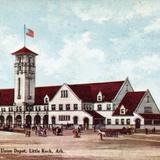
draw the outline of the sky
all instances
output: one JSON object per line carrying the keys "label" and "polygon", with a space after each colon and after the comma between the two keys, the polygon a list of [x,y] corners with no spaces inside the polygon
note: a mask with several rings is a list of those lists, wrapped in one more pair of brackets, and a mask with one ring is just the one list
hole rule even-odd
{"label": "sky", "polygon": [[0,60],[0,88],[14,88],[14,56],[11,56],[11,53],[23,47],[24,43],[24,23],[29,28],[33,30],[35,34],[35,38],[26,37],[26,46],[30,49],[39,54],[36,60],[36,86],[54,85],[66,83],[82,83],[124,80],[128,77],[132,85],[135,90],[145,90],[149,89],[159,107],[160,107],[160,100],[159,96],[160,90],[160,30],[160,0],[111,0],[13,0],[0,0]]}

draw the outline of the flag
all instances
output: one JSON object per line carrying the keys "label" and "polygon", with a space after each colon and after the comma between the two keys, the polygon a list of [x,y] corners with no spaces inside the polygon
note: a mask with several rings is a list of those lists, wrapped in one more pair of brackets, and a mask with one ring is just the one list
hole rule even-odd
{"label": "flag", "polygon": [[26,35],[29,36],[33,38],[34,36],[34,31],[28,28],[26,28]]}

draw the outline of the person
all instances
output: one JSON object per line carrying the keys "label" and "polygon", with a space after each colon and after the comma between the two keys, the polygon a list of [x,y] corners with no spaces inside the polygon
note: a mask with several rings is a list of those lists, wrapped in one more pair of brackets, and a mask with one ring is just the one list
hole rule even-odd
{"label": "person", "polygon": [[72,134],[73,132],[73,137],[76,138],[78,138],[78,131],[75,129],[73,129]]}
{"label": "person", "polygon": [[96,132],[96,125],[94,125],[93,128],[94,132]]}
{"label": "person", "polygon": [[148,128],[145,128],[145,133],[148,134]]}
{"label": "person", "polygon": [[100,138],[100,140],[103,140],[103,136],[101,131],[99,134]]}
{"label": "person", "polygon": [[79,125],[77,129],[78,130],[78,134],[82,133],[81,132],[81,129]]}
{"label": "person", "polygon": [[38,135],[38,126],[36,124],[35,129],[35,135]]}
{"label": "person", "polygon": [[44,128],[44,136],[47,136],[47,130],[48,129]]}
{"label": "person", "polygon": [[152,133],[155,134],[156,130],[155,127],[152,129]]}

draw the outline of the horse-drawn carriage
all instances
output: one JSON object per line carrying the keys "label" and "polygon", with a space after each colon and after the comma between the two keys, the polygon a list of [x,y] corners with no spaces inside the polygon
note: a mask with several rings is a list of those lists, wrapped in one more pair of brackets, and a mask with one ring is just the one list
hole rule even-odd
{"label": "horse-drawn carriage", "polygon": [[46,137],[47,135],[47,129],[40,126],[37,126],[35,132],[36,135]]}
{"label": "horse-drawn carriage", "polygon": [[53,134],[59,136],[59,135],[63,135],[63,127],[61,126],[62,127],[56,126],[58,127],[52,127],[52,130]]}
{"label": "horse-drawn carriage", "polygon": [[98,132],[98,134],[102,134],[102,136],[111,137],[118,137],[118,135],[122,135],[126,134],[130,135],[133,134],[133,128],[126,128],[124,127],[120,129],[111,129],[105,128],[97,130]]}

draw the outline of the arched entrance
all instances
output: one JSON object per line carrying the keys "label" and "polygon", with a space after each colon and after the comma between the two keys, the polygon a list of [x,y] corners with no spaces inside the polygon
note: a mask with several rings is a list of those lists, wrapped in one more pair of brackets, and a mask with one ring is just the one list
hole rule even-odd
{"label": "arched entrance", "polygon": [[37,114],[34,118],[34,124],[36,125],[40,125],[41,121],[41,117],[38,115]]}
{"label": "arched entrance", "polygon": [[78,118],[79,117],[75,116],[73,118],[73,124],[76,125],[78,124]]}
{"label": "arched entrance", "polygon": [[140,128],[141,126],[141,121],[138,117],[135,121],[135,128]]}
{"label": "arched entrance", "polygon": [[3,126],[4,122],[4,116],[0,116],[0,126]]}
{"label": "arched entrance", "polygon": [[6,124],[10,126],[12,125],[12,116],[10,115],[8,115],[6,119]]}
{"label": "arched entrance", "polygon": [[48,115],[45,115],[43,118],[43,126],[48,127]]}
{"label": "arched entrance", "polygon": [[56,123],[56,117],[54,115],[52,118],[52,125],[55,125]]}
{"label": "arched entrance", "polygon": [[32,117],[29,115],[27,115],[26,118],[26,125],[31,125],[32,123]]}
{"label": "arched entrance", "polygon": [[20,127],[22,123],[22,119],[21,115],[17,115],[15,120],[16,124],[16,126],[19,126]]}
{"label": "arched entrance", "polygon": [[83,120],[84,128],[87,129],[89,128],[89,118],[85,117]]}

